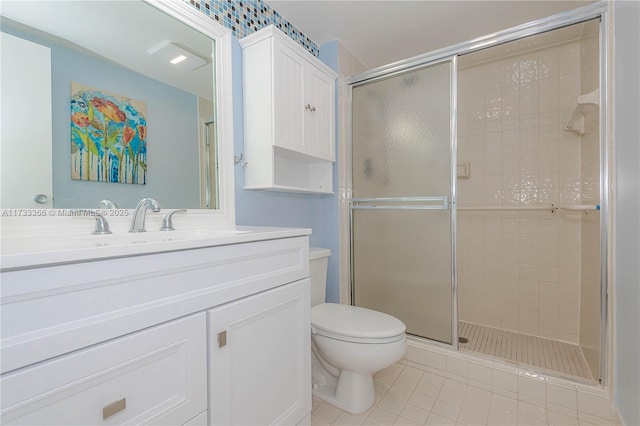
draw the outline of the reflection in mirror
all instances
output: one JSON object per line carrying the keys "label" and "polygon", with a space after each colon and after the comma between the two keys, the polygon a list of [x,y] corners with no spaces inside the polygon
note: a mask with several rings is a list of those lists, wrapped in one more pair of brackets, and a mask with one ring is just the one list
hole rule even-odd
{"label": "reflection in mirror", "polygon": [[[219,208],[219,202],[214,93],[214,40],[144,2],[72,1],[39,1],[35,2],[3,2],[1,28],[2,64],[1,205],[5,208],[96,208],[101,200],[111,200],[120,208],[133,208],[139,199],[150,196],[159,200],[163,208]],[[72,84],[85,90],[72,95]],[[72,168],[78,178],[72,180]],[[127,180],[139,183],[118,183]]]}

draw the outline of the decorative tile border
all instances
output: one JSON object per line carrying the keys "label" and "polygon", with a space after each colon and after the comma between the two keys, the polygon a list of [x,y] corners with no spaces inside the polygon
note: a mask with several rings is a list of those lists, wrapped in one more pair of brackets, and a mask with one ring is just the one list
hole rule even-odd
{"label": "decorative tile border", "polygon": [[281,30],[315,56],[319,57],[319,50],[317,45],[303,33],[285,19],[275,10],[261,0],[183,0],[201,12],[215,20],[222,25],[232,30],[234,36],[239,39],[272,24]]}

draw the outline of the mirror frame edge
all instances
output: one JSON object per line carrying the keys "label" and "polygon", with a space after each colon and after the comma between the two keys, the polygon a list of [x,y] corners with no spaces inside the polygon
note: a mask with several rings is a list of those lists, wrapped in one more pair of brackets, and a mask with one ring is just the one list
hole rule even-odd
{"label": "mirror frame edge", "polygon": [[215,41],[215,101],[214,105],[215,113],[218,156],[218,184],[219,204],[218,209],[188,209],[188,214],[207,214],[220,225],[235,226],[235,205],[234,160],[233,104],[232,81],[233,77],[232,66],[232,31],[197,10],[182,0],[142,0],[146,3],[162,11],[183,23],[209,37]]}

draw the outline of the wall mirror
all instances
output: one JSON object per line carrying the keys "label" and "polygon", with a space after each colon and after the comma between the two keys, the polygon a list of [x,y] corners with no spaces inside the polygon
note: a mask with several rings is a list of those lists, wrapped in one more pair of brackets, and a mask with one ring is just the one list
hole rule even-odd
{"label": "wall mirror", "polygon": [[154,197],[166,208],[203,209],[233,221],[233,177],[231,86],[231,36],[228,30],[182,1],[60,1],[4,2],[2,6],[2,208],[96,208],[102,199],[113,200],[119,208],[133,208],[142,197]]}

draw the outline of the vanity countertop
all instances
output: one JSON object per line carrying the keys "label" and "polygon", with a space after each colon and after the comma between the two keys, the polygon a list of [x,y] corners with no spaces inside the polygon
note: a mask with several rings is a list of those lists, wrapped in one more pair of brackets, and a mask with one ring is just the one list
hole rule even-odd
{"label": "vanity countertop", "polygon": [[31,234],[6,232],[4,226],[0,247],[0,271],[17,270],[38,267],[149,254],[193,249],[309,235],[312,230],[300,228],[254,227],[238,226],[233,229],[200,228],[171,231],[151,231],[140,233],[115,232],[110,235],[92,235],[88,233],[41,232],[36,235]]}

